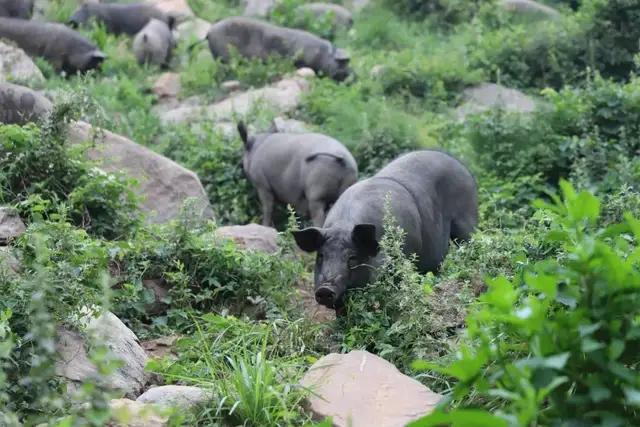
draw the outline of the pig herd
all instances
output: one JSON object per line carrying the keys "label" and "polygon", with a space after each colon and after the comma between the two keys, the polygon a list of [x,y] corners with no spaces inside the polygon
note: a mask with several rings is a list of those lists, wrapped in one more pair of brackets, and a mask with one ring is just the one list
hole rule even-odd
{"label": "pig herd", "polygon": [[[302,250],[316,253],[315,280],[315,296],[318,303],[342,311],[346,291],[370,282],[383,261],[380,246],[387,203],[397,223],[405,232],[404,253],[414,254],[419,272],[435,272],[446,256],[451,241],[467,240],[478,222],[477,188],[473,176],[463,164],[448,154],[433,150],[421,150],[401,155],[370,178],[359,181],[356,160],[345,146],[333,138],[317,133],[250,132],[244,122],[239,122],[238,131],[244,146],[242,164],[246,175],[257,191],[261,203],[263,224],[271,225],[275,203],[289,204],[301,215],[310,219],[313,226],[293,233],[296,242]],[[68,75],[98,69],[108,57],[75,29],[94,20],[100,22],[109,33],[131,35],[134,55],[139,63],[167,67],[176,44],[173,34],[175,19],[149,4],[86,3],[71,15],[66,25],[31,20],[33,0],[0,0],[0,39],[9,40],[33,57],[43,57],[57,71]],[[281,27],[248,17],[231,17],[212,24],[205,39],[213,56],[226,62],[234,52],[249,58],[265,59],[274,54],[291,58],[298,67],[310,67],[317,73],[342,82],[350,76],[349,56],[330,42],[305,31]],[[25,123],[51,107],[50,102],[33,91],[8,83],[0,83],[0,123]]]}

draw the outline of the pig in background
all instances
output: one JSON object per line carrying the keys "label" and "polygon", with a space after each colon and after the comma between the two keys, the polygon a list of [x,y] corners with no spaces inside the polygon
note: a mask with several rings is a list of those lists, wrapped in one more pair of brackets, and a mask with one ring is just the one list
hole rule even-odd
{"label": "pig in background", "polygon": [[34,0],[0,0],[0,17],[6,17],[24,19],[29,19],[32,17],[34,5]]}
{"label": "pig in background", "polygon": [[77,32],[61,24],[49,23],[11,18],[0,18],[0,38],[4,38],[13,42],[31,57],[42,57],[48,61],[57,72],[63,71],[69,74],[73,74],[98,68],[106,57],[93,43]]}
{"label": "pig in background", "polygon": [[144,28],[151,19],[156,19],[165,22],[171,30],[175,23],[174,17],[169,16],[155,7],[151,5],[144,3],[121,4],[115,3],[97,3],[91,2],[84,4],[77,10],[73,13],[68,22],[70,26],[75,27],[88,24],[92,18],[104,24],[107,31],[116,35],[123,34],[134,36]]}
{"label": "pig in background", "polygon": [[363,286],[375,279],[375,270],[383,261],[380,253],[379,242],[384,232],[385,199],[389,197],[391,212],[398,224],[406,233],[403,250],[405,254],[417,254],[417,268],[421,272],[436,272],[448,252],[450,240],[467,240],[476,226],[478,215],[477,190],[474,178],[464,165],[450,155],[437,151],[425,150],[408,153],[394,160],[372,177],[354,184],[343,193],[330,210],[322,228],[312,227],[293,233],[299,248],[309,252],[317,252],[315,272],[315,296],[318,303],[340,311],[344,305],[344,294],[350,288]]}
{"label": "pig in background", "polygon": [[349,66],[349,57],[345,51],[334,46],[331,42],[305,31],[281,27],[254,19],[245,17],[231,17],[220,21],[212,25],[207,35],[210,51],[215,58],[230,59],[230,46],[244,57],[251,58],[266,59],[271,56],[276,55],[293,59],[296,66],[312,68],[316,73],[323,74],[339,81],[345,80],[351,73]]}
{"label": "pig in background", "polygon": [[135,37],[133,41],[133,48],[134,54],[139,64],[149,64],[165,68],[168,67],[171,58],[172,52],[175,47],[176,43],[170,28],[165,22],[153,18],[147,24]]}
{"label": "pig in background", "polygon": [[246,174],[258,192],[263,212],[263,225],[271,225],[274,206],[276,202],[292,205],[298,214],[310,216],[314,225],[322,227],[327,211],[343,192],[357,180],[357,165],[351,153],[338,141],[327,136],[315,133],[260,133],[249,136],[245,124],[241,122],[237,124],[239,133],[244,144],[243,167]]}

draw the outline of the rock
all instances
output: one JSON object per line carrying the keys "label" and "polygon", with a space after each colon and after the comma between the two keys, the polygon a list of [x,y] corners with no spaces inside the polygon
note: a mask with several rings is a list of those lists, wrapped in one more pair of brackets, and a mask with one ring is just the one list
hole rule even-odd
{"label": "rock", "polygon": [[173,72],[165,72],[157,79],[152,88],[152,92],[158,97],[161,102],[170,99],[177,97],[181,89],[180,74]]}
{"label": "rock", "polygon": [[58,328],[57,335],[56,349],[59,355],[59,359],[55,366],[56,374],[66,380],[72,390],[82,382],[98,375],[97,369],[89,359],[86,348],[89,344],[86,337],[93,337],[95,342],[108,347],[113,357],[122,361],[123,365],[104,379],[107,385],[114,390],[119,391],[127,397],[134,397],[139,395],[147,381],[147,375],[144,370],[148,358],[134,333],[121,322],[116,316],[108,311],[96,318],[88,315],[81,319],[84,325],[82,332],[74,331],[64,328]]}
{"label": "rock", "polygon": [[497,108],[504,109],[505,111],[527,113],[534,111],[536,107],[536,103],[532,98],[517,90],[504,87],[504,86],[492,83],[486,83],[467,89],[463,92],[464,103],[456,109],[456,114],[459,119],[463,119],[469,114],[479,113],[490,109]]}
{"label": "rock", "polygon": [[[150,405],[127,399],[114,399],[109,402],[112,414],[116,422],[114,426],[123,427],[163,427],[168,426],[168,418],[159,414],[157,409]],[[110,426],[113,424],[107,424]]]}
{"label": "rock", "polygon": [[561,15],[559,12],[553,8],[532,0],[501,0],[500,5],[504,10],[512,13],[516,13],[520,15],[534,17],[557,18]]}
{"label": "rock", "polygon": [[316,76],[316,74],[314,70],[310,68],[306,67],[303,67],[296,70],[296,75],[303,78],[312,78]]}
{"label": "rock", "polygon": [[188,0],[149,0],[148,3],[153,5],[160,10],[169,16],[174,17],[177,21],[181,22],[195,16],[187,1]]}
{"label": "rock", "polygon": [[211,392],[199,387],[178,385],[167,385],[152,388],[148,390],[136,399],[137,402],[148,404],[155,404],[164,407],[174,407],[183,410],[188,410],[208,402],[213,398]]}
{"label": "rock", "polygon": [[359,12],[370,4],[370,0],[347,0],[345,4],[352,10]]}
{"label": "rock", "polygon": [[8,207],[0,207],[0,245],[5,245],[25,232],[26,228],[20,217],[15,209]]}
{"label": "rock", "polygon": [[305,79],[298,77],[284,78],[273,85],[236,94],[217,103],[207,106],[182,106],[163,112],[158,113],[163,124],[187,122],[202,119],[216,122],[225,121],[232,121],[236,115],[243,116],[247,114],[259,103],[264,103],[266,107],[282,113],[292,110],[297,106],[303,93],[309,90],[310,85]]}
{"label": "rock", "polygon": [[0,82],[0,123],[23,125],[32,121],[44,121],[50,114],[53,109],[53,104],[43,95],[27,87],[7,82]]}
{"label": "rock", "polygon": [[150,340],[144,341],[140,344],[144,349],[150,358],[161,358],[165,357],[169,355],[175,356],[175,346],[177,342],[182,336],[177,335],[173,335]]}
{"label": "rock", "polygon": [[216,231],[216,235],[221,238],[233,240],[239,247],[248,250],[262,251],[268,253],[274,253],[278,251],[277,232],[274,228],[256,224],[249,224],[245,225],[239,225],[219,227]]}
{"label": "rock", "polygon": [[19,260],[15,257],[11,247],[0,246],[0,278],[2,278],[4,273],[10,277],[14,277],[21,272],[21,266]]}
{"label": "rock", "polygon": [[192,39],[195,41],[199,40],[203,40],[206,36],[209,29],[211,25],[210,23],[200,18],[194,18],[181,23],[176,27],[176,36],[177,40],[188,40]]}
{"label": "rock", "polygon": [[365,351],[353,351],[347,354],[339,354],[333,353],[323,357],[312,366],[302,379],[301,384],[313,392],[307,400],[312,413],[319,418],[332,417],[334,426],[343,427],[349,426],[356,427],[372,426],[381,427],[402,427],[411,421],[430,413],[442,397],[438,394],[433,392],[417,381],[399,372],[395,366],[381,358]]}
{"label": "rock", "polygon": [[234,92],[239,90],[242,89],[242,85],[239,81],[235,80],[229,80],[231,81],[226,81],[221,84],[220,87],[222,90],[228,93]]}
{"label": "rock", "polygon": [[28,55],[21,49],[13,45],[0,41],[0,82],[9,81],[19,81],[42,82],[45,80],[43,74]]}
{"label": "rock", "polygon": [[381,64],[377,64],[372,67],[370,71],[370,75],[372,79],[377,79],[383,76],[384,73],[387,67]]}
{"label": "rock", "polygon": [[243,15],[253,17],[259,18],[263,18],[268,17],[271,12],[276,5],[278,0],[242,0],[241,4],[244,8]]}
{"label": "rock", "polygon": [[336,4],[316,2],[316,3],[301,4],[296,10],[297,13],[304,14],[309,14],[317,19],[323,19],[328,16],[333,16],[333,22],[336,27],[349,28],[353,25],[353,20],[351,12],[344,7]]}
{"label": "rock", "polygon": [[292,119],[288,119],[281,117],[274,118],[268,132],[289,133],[306,133],[310,132],[308,126],[303,122],[296,120]]}
{"label": "rock", "polygon": [[101,167],[108,172],[121,171],[138,180],[140,184],[136,190],[144,197],[141,208],[146,215],[147,223],[164,223],[176,218],[179,214],[184,202],[188,199],[192,198],[196,199],[198,212],[204,218],[211,218],[213,214],[205,191],[197,175],[181,166],[171,160],[125,138],[105,130],[93,129],[91,125],[83,122],[76,122],[70,127],[69,135],[72,142],[95,141],[97,147],[90,150],[88,154],[89,158],[101,161]]}
{"label": "rock", "polygon": [[168,304],[163,301],[168,297],[170,286],[164,279],[146,279],[142,281],[144,287],[152,292],[154,296],[154,302],[145,305],[146,312],[150,315],[158,315],[163,313],[168,309]]}

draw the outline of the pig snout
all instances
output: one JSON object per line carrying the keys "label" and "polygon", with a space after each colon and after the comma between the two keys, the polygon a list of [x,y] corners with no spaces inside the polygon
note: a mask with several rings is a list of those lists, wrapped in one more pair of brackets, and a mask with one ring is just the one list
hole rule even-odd
{"label": "pig snout", "polygon": [[325,283],[316,288],[315,293],[315,298],[317,303],[321,305],[325,306],[329,308],[335,308],[342,305],[344,291],[340,289],[336,286],[329,283]]}

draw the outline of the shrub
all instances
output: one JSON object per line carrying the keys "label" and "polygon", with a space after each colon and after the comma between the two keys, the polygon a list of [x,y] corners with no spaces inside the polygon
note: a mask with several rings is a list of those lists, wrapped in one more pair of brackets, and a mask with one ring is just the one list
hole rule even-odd
{"label": "shrub", "polygon": [[[131,181],[120,176],[107,174],[96,169],[85,159],[79,147],[68,147],[63,125],[55,126],[49,124],[41,129],[32,124],[23,127],[12,125],[0,125],[0,201],[19,205],[24,208],[33,208],[35,199],[41,200],[38,205],[45,210],[39,214],[44,215],[54,212],[58,204],[66,202],[65,198],[70,197],[71,216],[82,226],[92,233],[109,238],[114,238],[128,234],[139,224],[140,218],[137,208],[137,198],[130,190]],[[23,210],[23,214],[28,214],[28,210]],[[59,117],[55,111],[53,117]]]}
{"label": "shrub", "polygon": [[328,40],[333,40],[336,34],[337,27],[335,21],[335,16],[328,14],[322,17],[318,18],[312,13],[301,13],[297,8],[306,2],[302,0],[285,0],[276,4],[276,5],[271,13],[270,20],[281,26],[292,28],[299,28],[310,32]]}
{"label": "shrub", "polygon": [[422,19],[426,17],[430,17],[438,24],[444,24],[451,25],[465,22],[473,18],[475,14],[486,0],[474,0],[470,1],[456,0],[385,0],[388,7],[393,8],[397,11],[411,18],[418,19]]}
{"label": "shrub", "polygon": [[[639,388],[637,367],[640,344],[637,333],[638,303],[640,299],[640,273],[635,255],[637,240],[640,236],[640,222],[628,215],[624,223],[602,229],[596,228],[600,207],[599,199],[587,192],[576,193],[570,184],[562,181],[562,199],[553,196],[553,204],[539,203],[543,216],[553,224],[545,239],[561,246],[562,255],[544,260],[528,267],[524,274],[510,281],[503,277],[487,281],[490,289],[480,300],[480,305],[467,319],[470,344],[462,349],[456,361],[441,371],[459,380],[452,397],[459,399],[475,394],[475,399],[487,399],[489,408],[497,409],[496,418],[505,420],[492,425],[533,425],[566,425],[578,423],[586,425],[634,425],[638,423],[637,398]],[[413,424],[417,427],[431,425],[438,418],[441,425],[449,425],[459,410],[454,408],[449,415],[438,414]],[[433,368],[431,364],[421,363],[417,366]]]}

